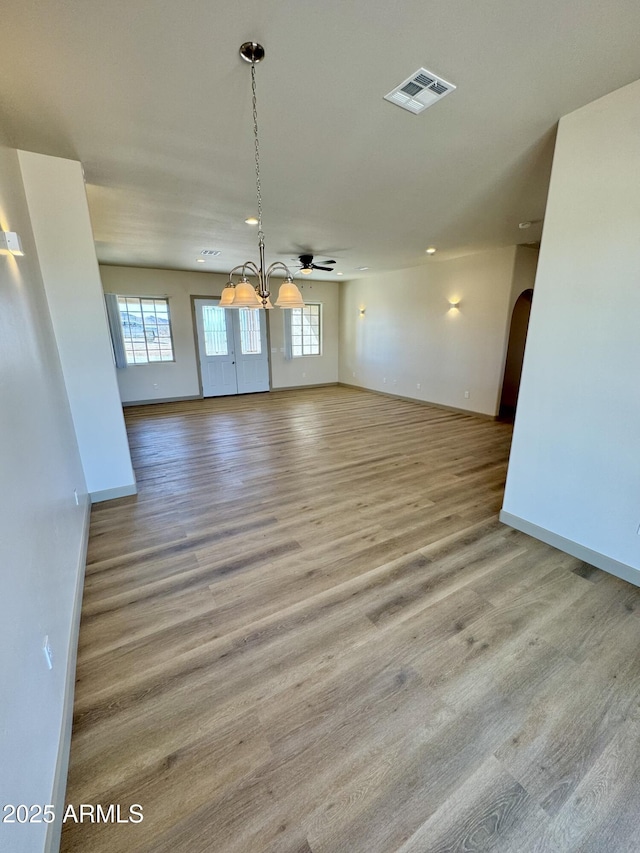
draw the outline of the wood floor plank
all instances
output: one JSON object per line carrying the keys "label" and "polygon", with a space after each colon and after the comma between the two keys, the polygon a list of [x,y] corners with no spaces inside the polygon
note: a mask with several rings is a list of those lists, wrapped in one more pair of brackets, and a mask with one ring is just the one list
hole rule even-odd
{"label": "wood floor plank", "polygon": [[495,753],[498,758],[538,801],[548,814],[556,815],[620,727],[637,709],[640,696],[640,635],[634,619],[629,619],[608,636],[609,643],[598,656],[567,672],[566,680],[556,690],[544,694],[532,705],[529,716],[519,731]]}
{"label": "wood floor plank", "polygon": [[133,407],[124,412],[140,494],[93,506],[84,597],[67,802],[143,805],[142,825],[64,824],[62,853],[422,853],[449,850],[498,850],[502,853],[638,850],[633,806],[640,794],[640,590],[498,523],[512,428],[507,425],[341,386]]}
{"label": "wood floor plank", "polygon": [[640,753],[640,723],[636,720],[629,720],[624,723],[583,778],[552,823],[545,825],[542,832],[532,837],[526,850],[532,853],[546,853],[550,850],[571,853],[602,853],[609,850],[618,853],[635,853],[638,849],[638,789],[640,785],[640,769],[637,761],[629,760]]}
{"label": "wood floor plank", "polygon": [[524,788],[509,775],[495,758],[488,758],[486,762],[456,790],[438,810],[398,849],[397,853],[449,853],[480,850],[485,851],[511,849],[524,849],[532,835],[539,833],[548,821],[545,815],[534,803]]}

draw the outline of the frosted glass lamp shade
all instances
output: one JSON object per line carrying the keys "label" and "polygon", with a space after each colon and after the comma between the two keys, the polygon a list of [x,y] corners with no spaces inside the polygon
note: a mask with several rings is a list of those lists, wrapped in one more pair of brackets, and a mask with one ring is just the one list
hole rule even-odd
{"label": "frosted glass lamp shade", "polygon": [[280,288],[278,296],[275,305],[282,308],[303,308],[305,304],[298,288],[292,280],[285,280]]}
{"label": "frosted glass lamp shade", "polygon": [[255,287],[249,281],[244,280],[238,283],[235,288],[235,297],[232,304],[226,307],[237,308],[257,308]]}
{"label": "frosted glass lamp shade", "polygon": [[235,295],[235,287],[232,283],[228,283],[223,290],[219,304],[219,307],[230,307],[234,301]]}

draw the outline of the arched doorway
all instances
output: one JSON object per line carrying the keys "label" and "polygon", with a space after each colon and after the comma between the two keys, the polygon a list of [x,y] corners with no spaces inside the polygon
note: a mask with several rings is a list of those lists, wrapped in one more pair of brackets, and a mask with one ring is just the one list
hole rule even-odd
{"label": "arched doorway", "polygon": [[533,289],[528,289],[522,292],[516,302],[512,314],[499,413],[499,419],[513,422],[516,410],[529,320],[533,294]]}

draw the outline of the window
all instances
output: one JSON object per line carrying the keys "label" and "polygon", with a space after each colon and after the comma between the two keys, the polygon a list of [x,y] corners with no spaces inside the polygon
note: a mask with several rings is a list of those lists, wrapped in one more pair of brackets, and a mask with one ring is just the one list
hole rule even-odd
{"label": "window", "polygon": [[321,355],[321,304],[310,303],[301,308],[290,309],[290,345],[291,357],[310,356],[316,356]]}
{"label": "window", "polygon": [[123,336],[126,361],[128,365],[143,364],[158,362],[174,361],[168,300],[161,298],[150,298],[117,296]]}

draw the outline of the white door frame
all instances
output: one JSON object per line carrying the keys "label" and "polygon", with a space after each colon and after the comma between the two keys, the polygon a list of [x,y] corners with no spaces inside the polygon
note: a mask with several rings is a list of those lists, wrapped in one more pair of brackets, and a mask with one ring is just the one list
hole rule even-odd
{"label": "white door frame", "polygon": [[[270,338],[270,324],[268,320],[266,311],[261,311],[261,340],[266,358],[266,363],[268,372],[266,386],[255,391],[242,390],[237,368],[236,345],[240,347],[240,338],[238,317],[233,318],[233,324],[229,330],[230,334],[228,340],[230,347],[234,353],[232,358],[236,371],[236,390],[232,391],[230,395],[249,393],[259,393],[272,390],[272,372]],[[204,398],[204,385],[202,372],[201,343],[199,332],[199,322],[197,301],[203,301],[218,306],[220,296],[210,296],[190,295],[194,336],[195,354],[200,391],[200,395]],[[240,354],[240,361],[246,360],[250,362],[253,356]],[[233,317],[231,312],[238,313],[233,309],[226,309],[226,318]],[[218,396],[227,396],[227,394],[222,394]]]}

